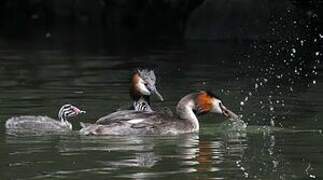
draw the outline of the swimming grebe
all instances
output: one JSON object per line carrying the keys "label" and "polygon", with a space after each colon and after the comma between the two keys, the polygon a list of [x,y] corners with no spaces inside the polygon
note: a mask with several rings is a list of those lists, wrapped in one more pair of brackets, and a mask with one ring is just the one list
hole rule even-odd
{"label": "swimming grebe", "polygon": [[72,130],[72,125],[69,121],[68,123],[68,118],[74,117],[80,114],[85,112],[74,106],[70,104],[64,104],[60,109],[58,113],[58,120],[53,119],[47,116],[29,116],[31,115],[23,116],[13,117],[7,120],[5,125],[8,134],[16,134],[18,132],[24,133],[22,132],[39,133],[64,132]]}
{"label": "swimming grebe", "polygon": [[192,93],[185,96],[178,102],[176,109],[177,116],[171,116],[164,113],[156,112],[133,111],[129,110],[117,114],[113,113],[105,117],[109,121],[102,121],[98,120],[96,124],[92,124],[85,127],[80,130],[81,135],[174,135],[186,133],[199,132],[199,124],[197,116],[210,112],[218,113],[232,119],[238,118],[238,116],[229,110],[223,105],[221,100],[212,93],[207,91],[201,91],[197,93]]}
{"label": "swimming grebe", "polygon": [[162,96],[158,91],[156,87],[156,77],[154,71],[145,69],[141,70],[137,69],[132,76],[131,82],[130,93],[130,97],[132,98],[133,102],[132,107],[127,110],[131,110],[144,111],[152,111],[151,107],[150,106],[150,97],[152,94],[156,94],[162,102],[164,100]]}

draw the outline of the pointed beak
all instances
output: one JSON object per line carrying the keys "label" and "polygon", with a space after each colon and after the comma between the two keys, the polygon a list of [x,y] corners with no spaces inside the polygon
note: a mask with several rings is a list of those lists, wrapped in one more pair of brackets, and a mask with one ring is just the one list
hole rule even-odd
{"label": "pointed beak", "polygon": [[164,101],[164,99],[162,95],[156,90],[158,89],[155,89],[155,93],[159,98],[161,101]]}
{"label": "pointed beak", "polygon": [[86,112],[87,111],[81,110],[80,109],[80,114],[85,114]]}
{"label": "pointed beak", "polygon": [[164,99],[162,95],[160,94],[156,88],[156,86],[153,86],[149,87],[150,91],[158,96],[158,98],[162,101],[164,101]]}
{"label": "pointed beak", "polygon": [[222,105],[220,106],[224,116],[227,118],[230,118],[228,119],[232,120],[238,119],[239,116],[225,107],[226,106]]}
{"label": "pointed beak", "polygon": [[79,108],[74,107],[74,112],[75,110],[76,114],[85,114],[86,112],[86,111],[78,109]]}

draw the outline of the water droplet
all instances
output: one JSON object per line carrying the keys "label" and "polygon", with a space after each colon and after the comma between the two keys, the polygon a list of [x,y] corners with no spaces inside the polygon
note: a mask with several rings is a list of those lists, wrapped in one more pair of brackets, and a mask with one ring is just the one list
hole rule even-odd
{"label": "water droplet", "polygon": [[316,84],[316,80],[313,80],[313,84]]}
{"label": "water droplet", "polygon": [[304,40],[301,40],[300,43],[302,47],[304,44]]}
{"label": "water droplet", "polygon": [[46,38],[50,38],[51,37],[51,33],[49,32],[48,31],[45,35]]}
{"label": "water droplet", "polygon": [[316,176],[311,174],[310,173],[309,177],[315,179],[316,179]]}
{"label": "water droplet", "polygon": [[275,123],[273,119],[271,119],[270,122],[271,126],[275,126]]}
{"label": "water droplet", "polygon": [[241,106],[244,106],[245,103],[242,101],[240,103]]}

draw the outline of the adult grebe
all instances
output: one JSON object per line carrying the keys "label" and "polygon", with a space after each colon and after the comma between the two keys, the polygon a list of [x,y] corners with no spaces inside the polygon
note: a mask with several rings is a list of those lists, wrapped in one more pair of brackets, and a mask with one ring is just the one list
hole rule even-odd
{"label": "adult grebe", "polygon": [[[119,109],[115,112],[112,114],[117,115],[119,114],[122,115],[128,112],[129,110],[140,111],[152,112],[153,111],[150,105],[150,97],[152,94],[156,94],[160,99],[162,101],[164,100],[162,96],[158,91],[156,87],[156,77],[154,71],[145,69],[141,70],[137,69],[132,76],[131,83],[130,92],[130,96],[133,100],[132,105],[131,107],[126,108],[126,110]],[[110,119],[105,117],[109,117],[110,114],[100,118],[97,122],[98,123],[107,123],[111,120]],[[88,125],[87,123],[81,123],[81,126],[84,127]]]}
{"label": "adult grebe", "polygon": [[80,130],[81,135],[174,135],[186,133],[199,132],[199,124],[197,116],[210,112],[218,113],[230,118],[235,119],[239,117],[229,110],[223,105],[221,100],[212,93],[207,91],[199,91],[201,92],[188,94],[179,101],[176,108],[176,112],[177,116],[171,116],[167,114],[158,112],[133,111],[129,110],[122,113],[113,113],[105,117],[106,121],[98,121],[97,124],[92,124],[85,127]]}
{"label": "adult grebe", "polygon": [[132,107],[127,110],[131,110],[144,111],[152,111],[151,107],[150,106],[150,97],[152,94],[156,94],[160,99],[162,101],[164,100],[162,96],[158,91],[156,87],[156,77],[154,71],[145,69],[141,70],[137,69],[132,75],[130,91],[130,97],[132,98],[133,102]]}
{"label": "adult grebe", "polygon": [[23,132],[30,133],[47,133],[62,132],[66,132],[72,130],[72,125],[69,121],[68,123],[68,118],[77,116],[78,115],[85,112],[74,106],[70,104],[64,104],[60,109],[58,113],[58,116],[59,120],[56,120],[51,118],[47,116],[23,116],[13,117],[7,120],[5,125],[7,133],[10,134],[25,133]]}

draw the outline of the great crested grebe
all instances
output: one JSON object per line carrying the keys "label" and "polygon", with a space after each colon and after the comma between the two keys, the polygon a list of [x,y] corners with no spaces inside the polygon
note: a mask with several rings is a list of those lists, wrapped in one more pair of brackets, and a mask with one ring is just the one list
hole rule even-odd
{"label": "great crested grebe", "polygon": [[174,135],[186,133],[199,132],[199,124],[197,116],[210,112],[218,113],[232,119],[236,119],[239,117],[229,110],[223,105],[221,100],[212,93],[207,91],[201,91],[196,93],[192,93],[185,96],[178,102],[176,109],[177,116],[171,116],[167,114],[158,112],[133,111],[129,110],[122,113],[113,113],[105,117],[106,121],[98,121],[97,124],[92,124],[85,127],[80,130],[80,134],[85,135]]}
{"label": "great crested grebe", "polygon": [[132,98],[133,102],[132,107],[127,110],[131,110],[144,111],[152,111],[151,107],[150,106],[150,97],[152,94],[156,94],[160,99],[162,101],[164,100],[162,96],[158,91],[156,87],[156,77],[154,71],[145,69],[141,70],[137,69],[132,75],[130,91],[130,97]]}
{"label": "great crested grebe", "polygon": [[53,119],[47,116],[33,116],[29,115],[25,116],[21,116],[13,117],[7,120],[5,125],[8,134],[15,134],[20,132],[41,133],[62,132],[66,132],[72,130],[72,125],[68,120],[68,118],[74,117],[82,113],[86,113],[87,112],[83,111],[76,107],[70,104],[64,104],[60,109],[58,113],[58,120]]}
{"label": "great crested grebe", "polygon": [[[152,94],[156,94],[162,102],[164,99],[162,96],[158,91],[156,87],[156,77],[154,71],[145,69],[141,70],[137,69],[133,74],[131,79],[130,96],[133,100],[132,105],[131,107],[126,109],[126,110],[119,109],[115,112],[112,114],[117,115],[119,114],[122,115],[130,110],[139,111],[151,112],[153,111],[150,105],[150,97]],[[108,118],[110,114],[100,118],[96,123],[107,123],[111,120],[106,118],[107,116]],[[87,126],[87,123],[81,123],[81,127]]]}

